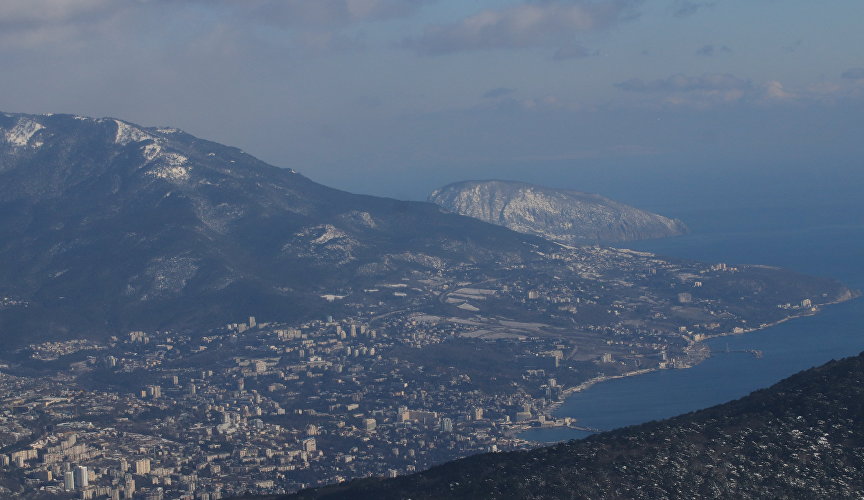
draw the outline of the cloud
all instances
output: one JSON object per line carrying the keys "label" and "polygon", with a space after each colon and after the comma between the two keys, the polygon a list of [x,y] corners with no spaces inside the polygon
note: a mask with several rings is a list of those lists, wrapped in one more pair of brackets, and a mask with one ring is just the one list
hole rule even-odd
{"label": "cloud", "polygon": [[509,95],[515,92],[515,89],[500,87],[502,88],[497,88],[491,89],[483,93],[482,97],[488,99],[493,99]]}
{"label": "cloud", "polygon": [[649,106],[675,106],[697,108],[709,108],[713,106],[744,102],[752,104],[765,105],[783,102],[792,102],[815,98],[815,95],[806,92],[802,93],[786,89],[781,82],[773,80],[762,83],[755,83],[748,79],[743,79],[730,74],[708,73],[699,76],[689,76],[678,74],[666,78],[647,81],[637,78],[614,84],[621,90],[636,94],[643,94],[651,96],[642,103]]}
{"label": "cloud", "polygon": [[246,1],[230,0],[58,0],[3,0],[0,4],[0,24],[9,25],[32,23],[66,22],[78,19],[88,19],[101,12],[112,10],[130,10],[138,8],[165,9],[191,5],[202,6],[211,11],[225,9],[236,15],[266,23],[290,26],[333,26],[368,21],[403,17],[413,14],[424,5],[435,0],[250,0]]}
{"label": "cloud", "polygon": [[650,81],[635,78],[614,85],[618,88],[629,92],[686,92],[727,91],[746,90],[752,88],[752,83],[748,80],[741,79],[730,74],[721,74],[713,73],[695,77],[690,77],[680,74],[673,75],[668,78]]}
{"label": "cloud", "polygon": [[226,0],[192,0],[207,4],[219,3],[233,7],[235,12],[265,23],[291,27],[340,26],[360,22],[405,17],[414,13],[431,0],[258,0],[250,2],[234,2]]}
{"label": "cloud", "polygon": [[770,100],[777,101],[794,100],[799,98],[799,95],[786,89],[781,82],[775,80],[764,83],[761,87],[762,95],[765,100],[772,101]]}
{"label": "cloud", "polygon": [[841,75],[843,79],[854,80],[864,80],[864,67],[858,67],[854,68],[851,68],[845,71]]}
{"label": "cloud", "polygon": [[16,26],[27,26],[39,23],[60,23],[91,16],[112,8],[117,3],[110,0],[77,0],[73,1],[63,0],[3,0],[0,4],[0,25],[7,27]]}
{"label": "cloud", "polygon": [[109,0],[3,0],[0,4],[0,49],[13,50],[61,43],[82,38],[92,31],[92,27],[103,24],[123,9],[122,3]]}
{"label": "cloud", "polygon": [[[88,36],[108,33],[130,40],[135,32],[142,37],[156,25],[162,34],[168,30],[176,30],[179,38],[190,38],[189,32],[206,34],[209,29],[218,29],[220,24],[229,21],[235,30],[248,32],[250,36],[258,36],[261,27],[289,30],[298,46],[315,50],[336,48],[341,50],[348,46],[355,46],[356,41],[343,34],[346,28],[362,23],[410,16],[434,0],[117,0],[0,0],[0,49],[37,47],[86,40]],[[191,24],[180,21],[195,18]]]}
{"label": "cloud", "polygon": [[724,45],[719,47],[713,45],[709,44],[705,45],[696,51],[696,55],[711,57],[717,55],[723,54],[727,54],[732,52],[730,48]]}
{"label": "cloud", "polygon": [[573,57],[579,50],[574,51],[574,39],[577,35],[609,28],[636,16],[635,7],[641,0],[618,0],[600,1],[578,0],[546,0],[520,4],[498,9],[487,9],[453,24],[444,24],[428,27],[420,37],[406,39],[402,45],[424,55],[437,55],[476,50],[510,49],[549,46],[558,47],[562,55]]}
{"label": "cloud", "polygon": [[672,8],[673,15],[677,17],[685,17],[696,14],[699,11],[703,9],[713,7],[716,3],[712,1],[675,0],[673,3]]}

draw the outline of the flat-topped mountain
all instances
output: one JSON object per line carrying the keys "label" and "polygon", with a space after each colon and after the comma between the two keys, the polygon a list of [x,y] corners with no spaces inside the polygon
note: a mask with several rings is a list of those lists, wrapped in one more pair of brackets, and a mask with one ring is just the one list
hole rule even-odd
{"label": "flat-topped mountain", "polygon": [[648,423],[532,451],[478,455],[436,467],[424,472],[390,480],[364,479],[315,491],[304,492],[289,498],[308,499],[530,499],[553,498],[571,499],[812,498],[860,498],[864,491],[864,354],[807,370],[739,400],[659,422]]}
{"label": "flat-topped mountain", "polygon": [[490,180],[486,181],[468,181],[451,184],[432,192],[428,200],[450,211],[506,227],[516,231],[539,236],[567,245],[606,244],[634,240],[659,238],[683,234],[688,231],[683,222],[641,210],[598,195],[569,190],[548,188],[519,182]]}

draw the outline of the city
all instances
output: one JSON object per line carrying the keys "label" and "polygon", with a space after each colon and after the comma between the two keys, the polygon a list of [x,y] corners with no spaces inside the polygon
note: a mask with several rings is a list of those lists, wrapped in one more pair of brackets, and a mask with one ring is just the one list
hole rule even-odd
{"label": "city", "polygon": [[844,299],[846,291],[803,282],[801,288],[822,291],[806,297],[794,288],[784,296],[748,297],[745,307],[725,297],[725,289],[741,275],[755,281],[759,270],[663,260],[651,254],[592,247],[544,257],[559,266],[563,261],[573,273],[568,280],[538,269],[504,268],[497,274],[472,268],[431,272],[398,282],[322,295],[321,299],[344,313],[294,325],[250,317],[207,332],[131,331],[104,342],[80,339],[32,344],[0,365],[0,385],[3,395],[0,428],[3,491],[38,498],[39,493],[86,499],[219,499],[247,493],[276,494],[368,476],[394,477],[471,454],[537,447],[518,436],[531,426],[581,426],[574,418],[555,418],[554,410],[568,394],[602,380],[667,368],[687,368],[711,355],[701,340],[813,312],[823,303]]}

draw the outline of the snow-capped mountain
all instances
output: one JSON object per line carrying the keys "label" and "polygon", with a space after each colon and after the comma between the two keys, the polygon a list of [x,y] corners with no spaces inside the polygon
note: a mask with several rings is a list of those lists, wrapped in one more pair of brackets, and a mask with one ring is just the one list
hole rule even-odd
{"label": "snow-capped mountain", "polygon": [[452,212],[472,217],[523,233],[535,235],[568,245],[605,244],[633,240],[658,238],[684,234],[687,230],[683,222],[641,210],[597,195],[568,190],[548,188],[519,182],[491,180],[458,182],[436,190],[429,196],[429,200]]}
{"label": "snow-capped mountain", "polygon": [[[0,114],[0,352],[43,340],[76,337],[107,337],[135,330],[169,329],[197,334],[254,315],[269,321],[293,322],[335,315],[372,315],[399,310],[433,310],[447,315],[465,312],[440,299],[442,291],[467,280],[532,283],[561,278],[580,288],[582,280],[617,282],[623,272],[636,279],[661,260],[655,256],[617,249],[585,247],[566,249],[551,241],[443,210],[432,203],[412,202],[352,194],[315,183],[291,169],[270,166],[240,150],[204,140],[173,128],[145,128],[117,119],[97,119],[66,115]],[[760,293],[760,307],[820,293],[841,295],[850,291],[834,283],[777,271],[748,274],[747,285],[779,294]],[[535,313],[490,300],[489,314],[507,313],[519,318]]]}
{"label": "snow-capped mountain", "polygon": [[117,331],[125,327],[208,326],[256,313],[276,320],[322,314],[327,305],[319,295],[385,279],[448,266],[517,261],[531,254],[528,247],[546,244],[508,230],[444,212],[432,204],[356,195],[320,185],[292,170],[268,165],[237,149],[206,141],[173,128],[146,128],[113,118],[96,119],[69,115],[0,114],[0,268],[0,298],[19,307],[0,306],[0,337],[8,338],[14,331],[30,335]]}

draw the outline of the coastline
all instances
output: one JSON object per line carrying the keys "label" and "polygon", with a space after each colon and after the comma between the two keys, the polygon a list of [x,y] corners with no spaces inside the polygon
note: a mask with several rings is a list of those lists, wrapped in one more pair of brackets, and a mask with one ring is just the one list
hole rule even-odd
{"label": "coastline", "polygon": [[[861,297],[862,293],[858,290],[847,288],[847,293],[835,300],[816,304],[806,310],[785,317],[770,323],[763,324],[736,332],[725,332],[703,336],[697,340],[690,340],[685,350],[698,346],[704,346],[705,355],[698,358],[691,364],[663,367],[646,368],[622,373],[617,375],[604,375],[594,377],[575,386],[564,388],[562,392],[563,398],[559,401],[552,402],[543,406],[544,413],[553,413],[563,406],[572,395],[586,390],[600,383],[612,380],[621,379],[667,370],[677,369],[682,370],[695,367],[711,357],[713,352],[705,343],[710,340],[733,336],[740,336],[751,333],[766,330],[794,319],[814,316],[820,314],[825,307],[847,302]],[[539,444],[547,444],[549,442],[526,439],[519,437],[525,432],[539,427],[532,425],[536,420],[531,420],[526,422],[513,424],[512,436],[527,445],[535,446]],[[578,425],[579,417],[566,417],[574,419],[570,425],[541,425],[539,428],[550,429],[563,427],[590,432],[603,432],[603,430]]]}
{"label": "coastline", "polygon": [[814,316],[822,312],[822,308],[829,306],[847,302],[861,297],[863,292],[847,288],[847,293],[843,296],[835,300],[822,303],[817,303],[807,310],[794,314],[785,317],[770,323],[764,323],[756,327],[748,328],[738,332],[724,332],[716,334],[705,334],[699,341],[695,340],[690,344],[693,345],[714,339],[731,336],[737,336],[764,330],[787,322],[799,318]]}

